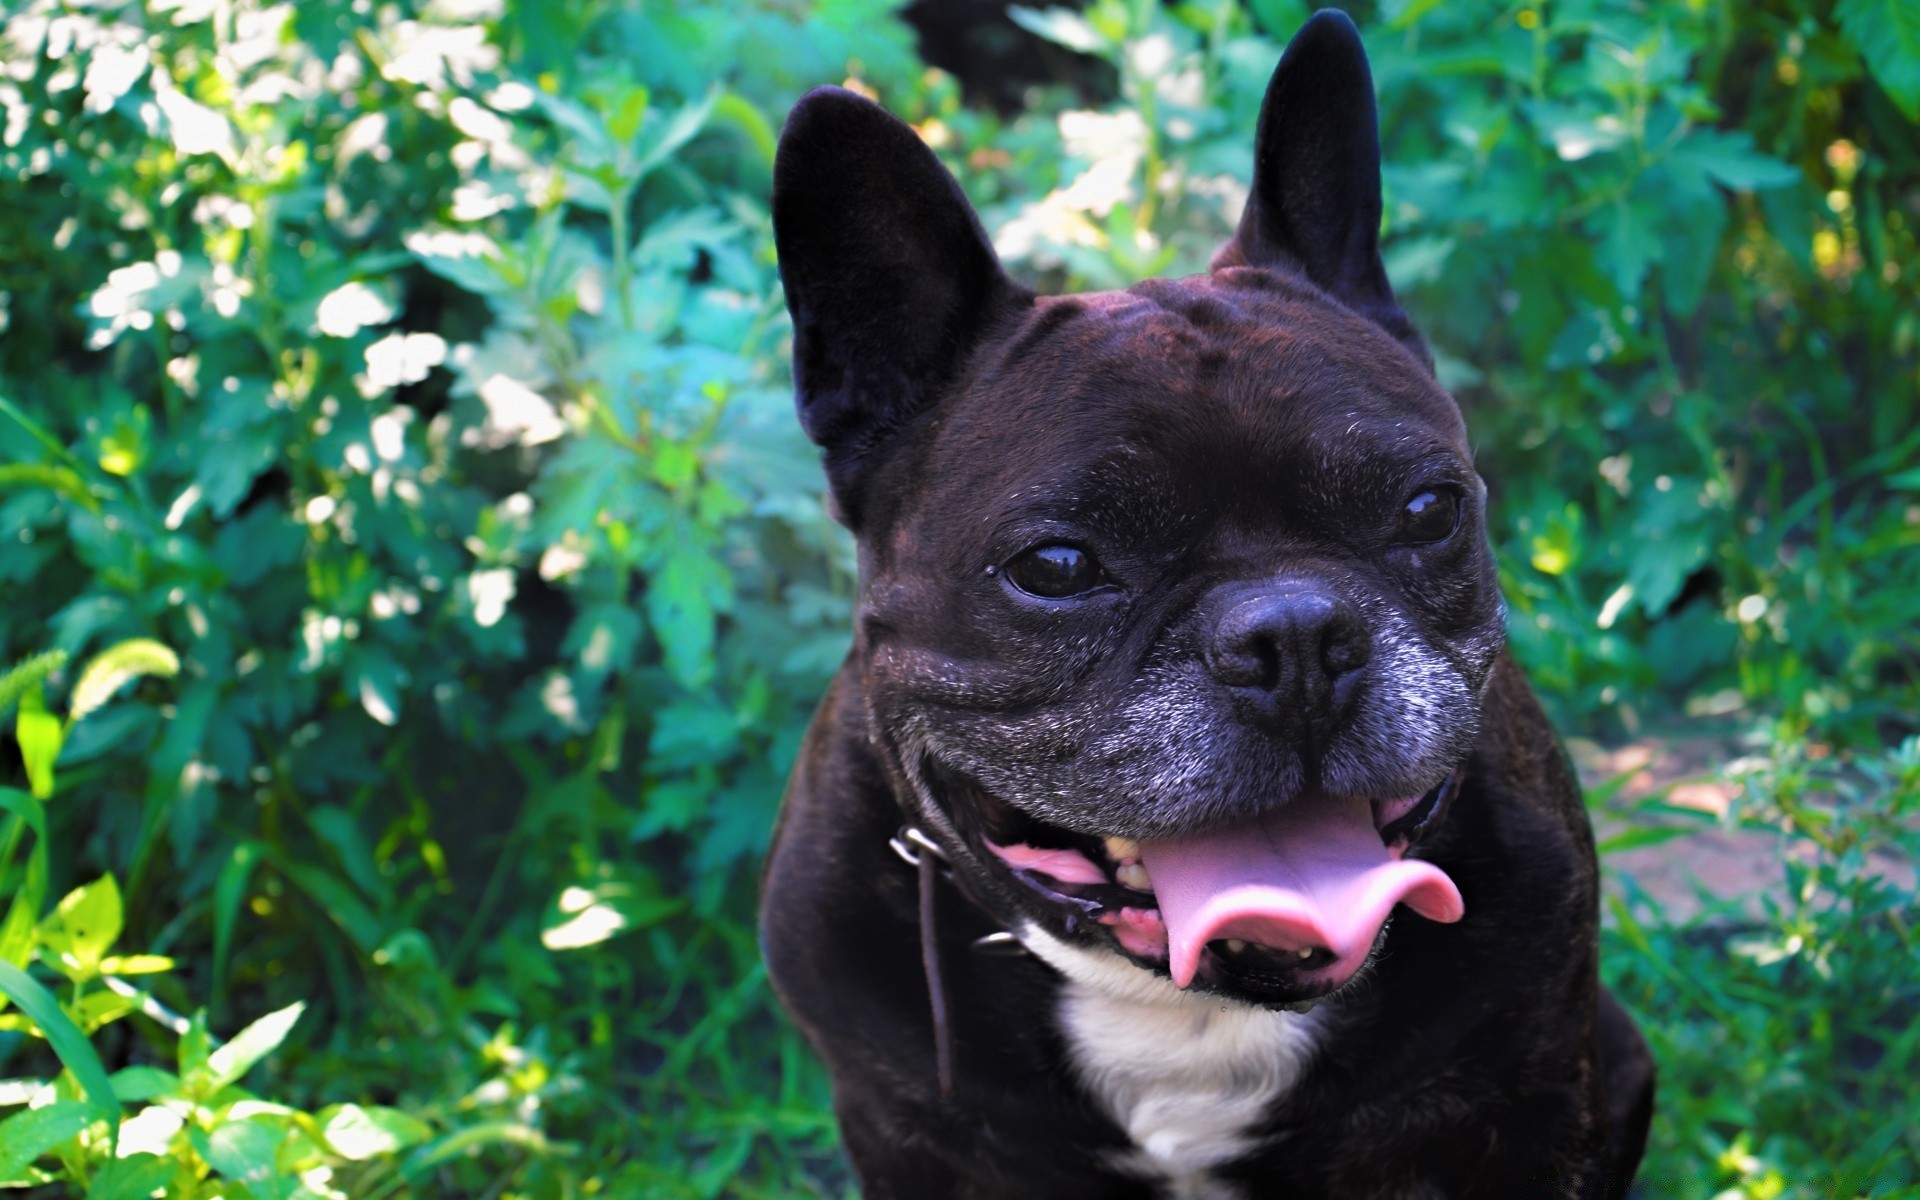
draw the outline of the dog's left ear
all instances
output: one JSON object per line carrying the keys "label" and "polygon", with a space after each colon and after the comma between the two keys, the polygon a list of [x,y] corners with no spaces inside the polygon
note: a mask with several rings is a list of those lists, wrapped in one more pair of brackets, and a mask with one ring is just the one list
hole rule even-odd
{"label": "dog's left ear", "polygon": [[1326,8],[1309,19],[1290,42],[1269,84],[1258,120],[1252,189],[1235,236],[1214,256],[1213,269],[1242,266],[1294,268],[1350,308],[1384,328],[1431,370],[1431,354],[1393,295],[1379,251],[1382,199],[1378,119],[1371,73],[1357,28],[1343,12]]}

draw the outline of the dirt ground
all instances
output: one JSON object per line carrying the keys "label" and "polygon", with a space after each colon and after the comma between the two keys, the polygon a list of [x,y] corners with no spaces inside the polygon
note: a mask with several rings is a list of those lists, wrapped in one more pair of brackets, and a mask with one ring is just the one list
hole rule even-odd
{"label": "dirt ground", "polygon": [[[1716,901],[1732,901],[1730,919],[1759,917],[1762,895],[1785,886],[1780,839],[1769,831],[1737,829],[1718,823],[1739,800],[1739,786],[1723,778],[1727,766],[1746,753],[1731,737],[1690,733],[1670,738],[1648,737],[1611,749],[1583,739],[1568,739],[1568,748],[1588,790],[1625,777],[1616,791],[1592,813],[1599,843],[1660,822],[1689,830],[1663,842],[1602,853],[1603,894],[1621,896],[1629,879],[1650,896],[1675,923],[1684,923]],[[1877,866],[1913,887],[1915,864],[1887,858]],[[1687,813],[1651,814],[1642,805],[1653,798],[1713,820],[1690,818]]]}

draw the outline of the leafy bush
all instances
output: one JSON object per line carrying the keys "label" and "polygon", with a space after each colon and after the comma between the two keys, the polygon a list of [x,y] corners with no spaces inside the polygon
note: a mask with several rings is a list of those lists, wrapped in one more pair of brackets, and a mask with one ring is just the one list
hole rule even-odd
{"label": "leafy bush", "polygon": [[[18,596],[0,618],[6,645],[71,653],[133,635],[178,649],[182,674],[101,709],[67,739],[46,817],[57,884],[113,872],[135,937],[180,965],[151,981],[156,1002],[222,1019],[308,998],[300,1032],[265,1070],[275,1098],[320,1109],[334,1097],[387,1097],[433,1140],[401,1162],[341,1160],[329,1185],[307,1178],[298,1153],[242,1166],[181,1134],[173,1149],[208,1194],[480,1193],[493,1181],[539,1195],[598,1179],[633,1190],[698,1169],[725,1181],[765,1126],[824,1137],[818,1081],[805,1070],[747,1120],[728,1085],[795,1057],[764,1009],[749,926],[750,857],[763,843],[798,728],[845,643],[849,568],[790,414],[778,297],[763,213],[778,79],[722,80],[730,54],[794,32],[779,12],[505,13],[471,5],[359,14],[347,6],[119,6],[78,14],[44,3],[10,14],[4,282],[7,305],[0,570]],[[879,67],[911,63],[902,27],[849,11],[814,26],[815,68],[857,55]],[[190,1063],[177,1029],[138,1016],[107,1057]],[[553,74],[523,81],[500,69],[501,45],[567,47]],[[249,1110],[198,1110],[191,1123],[204,1138],[256,1139]],[[567,954],[630,931],[624,956]]]}
{"label": "leafy bush", "polygon": [[[1025,29],[1106,65],[1113,95],[1035,88],[1024,113],[1000,116],[919,62],[895,1],[383,5],[26,0],[4,15],[0,178],[0,656],[27,659],[0,711],[21,701],[0,833],[0,980],[16,1006],[0,1013],[0,1181],[48,1181],[49,1194],[224,1196],[777,1195],[844,1192],[822,1075],[769,1007],[751,927],[753,872],[800,729],[847,641],[853,566],[790,412],[786,332],[764,208],[775,128],[804,87],[848,78],[909,118],[963,179],[1015,268],[1051,287],[1107,287],[1202,266],[1244,194],[1252,118],[1279,47],[1306,11],[1281,0],[1014,10]],[[1486,444],[1516,648],[1570,726],[1616,732],[1690,709],[1770,725],[1778,737],[1745,815],[1809,848],[1792,896],[1740,945],[1624,908],[1609,939],[1609,969],[1652,1025],[1672,1089],[1650,1173],[1748,1193],[1893,1194],[1870,1179],[1914,1151],[1909,1046],[1834,1010],[1850,994],[1907,1012],[1916,992],[1893,973],[1913,897],[1863,880],[1860,844],[1807,831],[1911,803],[1911,751],[1876,748],[1912,728],[1920,589],[1920,443],[1914,428],[1920,90],[1877,5],[1507,4],[1386,4],[1368,23],[1388,141],[1388,265]],[[61,665],[133,640],[180,667],[109,688]],[[1726,1084],[1733,1053],[1779,1076]],[[1859,765],[1815,767],[1806,738]],[[72,914],[100,916],[75,955]]]}
{"label": "leafy bush", "polygon": [[1746,794],[1739,820],[1776,836],[1783,878],[1752,913],[1722,899],[1687,928],[1677,928],[1643,893],[1614,904],[1606,949],[1612,979],[1624,1002],[1639,1014],[1662,1070],[1654,1142],[1642,1182],[1652,1196],[1915,1196],[1916,1128],[1920,1128],[1920,1039],[1913,1033],[1916,1004],[1913,864],[1920,857],[1920,739],[1908,738],[1900,747],[1843,764],[1808,757],[1794,744],[1733,765]]}

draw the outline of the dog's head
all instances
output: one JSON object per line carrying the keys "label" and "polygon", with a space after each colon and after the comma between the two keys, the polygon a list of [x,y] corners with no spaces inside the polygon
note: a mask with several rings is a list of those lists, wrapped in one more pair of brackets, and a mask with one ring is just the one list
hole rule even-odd
{"label": "dog's head", "polygon": [[1364,49],[1346,17],[1325,11],[1301,29],[1275,71],[1258,121],[1253,188],[1238,230],[1203,277],[1146,282],[1122,292],[1039,298],[1009,280],[959,186],[909,128],[866,100],[834,88],[809,93],[790,115],[778,151],[773,213],[794,342],[800,420],[824,453],[834,505],[860,542],[857,647],[873,744],[969,889],[1056,937],[1113,949],[1186,985],[1266,1005],[1301,1004],[1342,985],[1368,958],[1395,903],[1445,921],[1460,917],[1461,899],[1444,873],[1404,853],[1439,819],[1477,730],[1478,703],[1502,642],[1502,612],[1465,425],[1389,286],[1378,250],[1381,203],[1377,117]]}

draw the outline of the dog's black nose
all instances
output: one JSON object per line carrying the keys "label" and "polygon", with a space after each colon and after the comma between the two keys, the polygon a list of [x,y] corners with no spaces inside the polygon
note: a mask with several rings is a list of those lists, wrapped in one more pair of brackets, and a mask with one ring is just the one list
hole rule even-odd
{"label": "dog's black nose", "polygon": [[1323,584],[1304,580],[1281,580],[1250,587],[1243,584],[1228,595],[1220,608],[1207,647],[1206,662],[1215,679],[1254,701],[1263,712],[1318,730],[1332,721],[1349,688],[1339,686],[1368,662],[1372,640],[1362,619],[1344,599]]}

